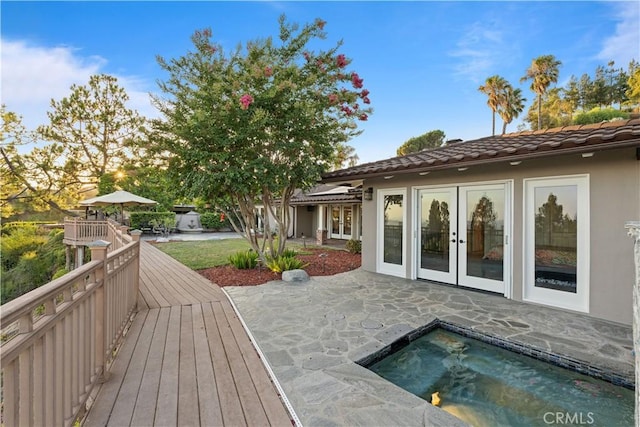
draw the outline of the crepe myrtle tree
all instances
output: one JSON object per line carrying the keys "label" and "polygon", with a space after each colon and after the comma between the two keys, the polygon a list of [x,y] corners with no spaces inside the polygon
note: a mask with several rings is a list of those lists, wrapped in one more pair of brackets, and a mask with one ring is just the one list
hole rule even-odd
{"label": "crepe myrtle tree", "polygon": [[[320,19],[302,26],[288,22],[283,14],[279,20],[279,36],[276,41],[272,37],[248,42],[229,52],[213,41],[210,29],[195,32],[191,38],[195,49],[175,59],[157,58],[161,68],[169,74],[168,80],[158,82],[163,94],[153,99],[164,117],[155,122],[160,148],[169,154],[169,169],[177,180],[185,196],[197,196],[209,201],[225,214],[236,231],[241,232],[262,259],[279,256],[284,249],[290,223],[289,202],[296,188],[308,188],[318,181],[321,173],[331,167],[341,146],[359,133],[357,122],[367,120],[371,113],[369,91],[364,88],[363,79],[350,68],[351,60],[338,51],[342,42],[326,50],[317,50],[326,36],[324,29],[326,22]],[[257,216],[261,217],[265,229],[261,236],[255,232]],[[264,215],[257,210],[257,206],[264,206]]]}

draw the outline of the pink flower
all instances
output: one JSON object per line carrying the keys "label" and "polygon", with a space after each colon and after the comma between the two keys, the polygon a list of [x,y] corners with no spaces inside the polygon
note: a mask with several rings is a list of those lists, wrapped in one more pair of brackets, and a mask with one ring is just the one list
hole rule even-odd
{"label": "pink flower", "polygon": [[349,106],[345,105],[340,109],[348,116],[350,116],[354,113],[353,112]]}
{"label": "pink flower", "polygon": [[366,104],[370,104],[370,99],[368,97],[364,97],[363,99],[363,103]]}
{"label": "pink flower", "polygon": [[353,86],[356,88],[362,88],[363,84],[363,79],[361,79],[357,73],[352,73],[351,79],[352,81]]}
{"label": "pink flower", "polygon": [[335,94],[330,94],[328,97],[330,104],[336,104],[338,101],[338,96]]}
{"label": "pink flower", "polygon": [[345,55],[343,54],[339,54],[336,59],[336,63],[339,68],[343,68],[347,65],[347,61]]}
{"label": "pink flower", "polygon": [[326,21],[322,21],[324,20],[318,18],[315,22],[316,26],[322,31],[326,23]]}
{"label": "pink flower", "polygon": [[269,77],[273,75],[273,71],[272,68],[267,66],[264,70],[264,75],[267,77]]}
{"label": "pink flower", "polygon": [[251,95],[247,94],[245,94],[241,96],[240,101],[241,107],[243,110],[247,110],[249,106],[253,103],[254,99]]}
{"label": "pink flower", "polygon": [[369,116],[365,113],[364,113],[359,116],[359,120],[363,121],[367,121],[368,117]]}
{"label": "pink flower", "polygon": [[309,52],[306,52],[306,50],[303,54],[304,58],[308,61],[310,61],[310,56]]}
{"label": "pink flower", "polygon": [[370,92],[366,89],[363,89],[360,95],[361,95],[362,98],[364,98],[368,96]]}

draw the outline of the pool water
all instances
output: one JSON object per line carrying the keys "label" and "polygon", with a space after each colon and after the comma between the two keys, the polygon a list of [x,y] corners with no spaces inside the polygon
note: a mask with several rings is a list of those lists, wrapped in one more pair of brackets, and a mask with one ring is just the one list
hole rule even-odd
{"label": "pool water", "polygon": [[441,400],[441,408],[474,426],[540,426],[557,425],[632,426],[634,422],[634,391],[485,343],[438,328],[417,339],[398,351],[371,365],[369,369],[391,382],[430,402],[433,393],[438,392]]}

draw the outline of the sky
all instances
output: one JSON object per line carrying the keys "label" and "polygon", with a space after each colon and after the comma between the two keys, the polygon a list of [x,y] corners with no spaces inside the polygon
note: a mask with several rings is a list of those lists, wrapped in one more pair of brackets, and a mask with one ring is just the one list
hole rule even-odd
{"label": "sky", "polygon": [[[289,21],[304,24],[321,17],[326,23],[327,39],[318,45],[326,50],[343,40],[340,52],[353,60],[349,67],[363,78],[374,112],[367,122],[359,122],[363,133],[350,141],[362,163],[394,157],[399,146],[408,139],[436,129],[444,131],[447,139],[477,139],[491,134],[491,112],[478,88],[490,76],[499,74],[524,92],[527,110],[535,98],[527,82],[519,83],[535,56],[551,54],[562,62],[558,85],[564,85],[572,75],[594,74],[596,67],[612,61],[626,70],[631,59],[640,60],[640,2],[610,1],[605,2],[587,1],[553,2],[416,1],[300,2],[293,1],[231,2],[114,1],[110,2],[44,2],[2,1],[0,5],[1,64],[0,99],[7,109],[22,116],[23,123],[29,130],[47,122],[51,99],[58,101],[69,95],[71,84],[86,85],[91,75],[102,73],[114,75],[130,97],[130,107],[147,117],[159,117],[149,101],[149,93],[160,93],[157,82],[168,77],[159,67],[156,57],[177,58],[194,49],[189,37],[198,29],[211,28],[215,41],[230,49],[248,41],[278,35],[278,17],[284,13]],[[508,126],[507,132],[516,132],[520,117]],[[497,118],[496,130],[501,131],[501,121]]]}

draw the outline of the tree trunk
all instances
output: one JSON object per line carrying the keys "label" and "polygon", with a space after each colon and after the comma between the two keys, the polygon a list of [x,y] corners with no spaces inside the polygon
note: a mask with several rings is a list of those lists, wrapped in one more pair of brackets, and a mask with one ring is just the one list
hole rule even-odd
{"label": "tree trunk", "polygon": [[538,97],[538,129],[536,130],[541,130],[542,128],[542,119],[541,115],[542,99],[542,94],[539,94]]}
{"label": "tree trunk", "polygon": [[495,110],[492,110],[492,136],[495,136],[495,117],[496,113]]}

